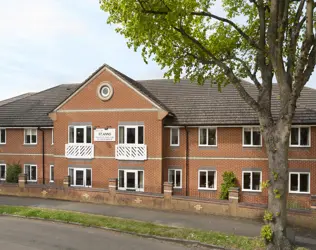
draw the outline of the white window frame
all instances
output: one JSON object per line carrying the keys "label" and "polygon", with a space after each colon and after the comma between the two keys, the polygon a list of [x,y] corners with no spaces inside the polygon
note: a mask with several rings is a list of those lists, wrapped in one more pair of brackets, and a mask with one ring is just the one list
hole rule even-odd
{"label": "white window frame", "polygon": [[[217,190],[217,171],[215,170],[198,170],[198,189],[201,190]],[[213,172],[215,173],[214,180],[214,188],[212,188],[200,187],[200,173],[202,172],[206,172],[206,183],[208,183],[208,172]]]}
{"label": "white window frame", "polygon": [[[68,167],[68,176],[70,176],[70,169],[73,169],[74,170],[73,181],[74,184],[70,184],[70,186],[75,187],[87,187],[91,188],[92,186],[93,179],[93,175],[92,168],[82,168]],[[83,181],[84,179],[83,185],[76,185],[76,172],[78,171],[82,171],[84,172]],[[86,170],[91,170],[91,184],[90,186],[86,185]]]}
{"label": "white window frame", "polygon": [[[182,188],[182,169],[176,168],[169,168],[168,171],[168,182],[172,182],[173,184],[173,188],[178,189]],[[171,171],[175,171],[174,174],[174,178],[176,178],[176,172],[180,172],[180,186],[176,186],[176,181],[174,180],[171,181],[170,179],[170,175],[169,172]]]}
{"label": "white window frame", "polygon": [[[129,145],[145,145],[145,126],[143,125],[119,125],[118,128],[118,144]],[[129,128],[134,128],[135,130],[135,143],[127,143],[127,129]],[[139,127],[143,127],[143,143],[138,143],[138,129]],[[119,139],[120,133],[120,127],[124,127],[124,142],[122,143],[120,143]]]}
{"label": "white window frame", "polygon": [[[242,139],[243,147],[262,147],[262,134],[260,130],[260,127],[243,127],[242,132]],[[254,129],[259,129],[260,133],[260,145],[254,145],[253,142],[253,133]],[[245,144],[245,129],[251,129],[251,144]]]}
{"label": "white window frame", "polygon": [[[144,170],[126,169],[119,169],[118,172],[118,190],[124,190],[124,191],[128,190],[127,185],[127,173],[134,173],[135,175],[135,191],[138,192],[144,192],[145,182],[145,175]],[[138,172],[143,172],[143,188],[138,188]],[[119,187],[119,177],[120,177],[119,173],[120,171],[124,171],[124,187]]]}
{"label": "white window frame", "polygon": [[[52,168],[55,169],[54,166],[55,165],[50,165],[50,183],[54,183],[54,178],[53,180],[52,177],[52,173],[51,175],[52,171]],[[55,179],[55,170],[54,172],[54,177]]]}
{"label": "white window frame", "polygon": [[24,174],[26,174],[26,167],[29,166],[30,166],[30,178],[31,176],[31,172],[32,172],[31,170],[34,166],[36,170],[36,178],[35,180],[31,180],[27,179],[27,182],[37,182],[38,176],[38,172],[37,165],[33,164],[24,164]]}
{"label": "white window frame", "polygon": [[[171,127],[170,130],[170,146],[179,146],[180,144],[180,129],[177,127]],[[173,144],[172,141],[173,132],[172,134],[173,129],[177,129],[178,144],[177,142],[177,144]]]}
{"label": "white window frame", "polygon": [[[92,126],[90,125],[69,125],[68,128],[68,144],[92,144],[93,140],[92,142]],[[84,129],[84,142],[82,143],[75,142],[77,141],[77,135],[76,130],[79,129]],[[90,127],[91,129],[91,142],[88,143],[87,140],[87,128]],[[74,128],[74,142],[70,142],[70,128]]]}
{"label": "white window frame", "polygon": [[[289,172],[289,193],[298,194],[310,194],[311,185],[310,180],[310,172]],[[291,174],[297,174],[298,176],[298,189],[300,189],[300,175],[303,174],[308,174],[308,185],[309,183],[308,188],[308,192],[295,191],[291,191]]]}
{"label": "white window frame", "polygon": [[[199,131],[198,134],[198,143],[200,147],[217,147],[217,141],[218,137],[217,139],[218,135],[217,137],[218,134],[217,127],[199,127],[198,130]],[[207,144],[208,143],[208,139],[209,135],[208,129],[215,129],[215,145],[201,144],[200,139],[201,128],[202,129],[207,129],[206,140]]]}
{"label": "white window frame", "polygon": [[[24,131],[24,145],[37,145],[38,139],[38,132],[37,128],[25,128]],[[31,131],[30,136],[31,136],[30,141],[30,143],[27,143],[26,140],[27,131]],[[32,139],[33,133],[32,135],[32,130],[35,130],[36,131],[35,136],[36,134],[36,140],[35,144],[33,141],[32,143]]]}
{"label": "white window frame", "polygon": [[[52,129],[52,141],[51,145],[54,145],[54,129]],[[69,134],[69,131],[68,132]],[[68,136],[69,136],[69,135],[68,134]]]}
{"label": "white window frame", "polygon": [[[255,171],[242,171],[242,191],[251,192],[262,192],[262,186],[261,188],[262,178],[262,171],[257,171],[253,170]],[[253,182],[252,177],[253,179],[253,173],[260,173],[260,177],[259,190],[254,190],[253,187]],[[250,176],[250,187],[251,185],[250,189],[244,189],[244,173],[248,173],[252,174]]]}
{"label": "white window frame", "polygon": [[[292,133],[290,133],[289,144],[290,147],[310,147],[311,145],[311,127],[309,126],[293,126],[290,128],[298,128],[298,143],[300,144],[296,145],[292,145],[291,143],[291,139]],[[309,141],[308,145],[300,145],[301,133],[301,128],[308,128],[309,130],[308,143]]]}
{"label": "white window frame", "polygon": [[[4,128],[0,128],[0,145],[5,145],[6,144],[7,136],[6,129]],[[5,141],[3,142],[1,142],[1,138],[2,140],[1,135],[1,130],[4,130],[5,132]]]}
{"label": "white window frame", "polygon": [[5,178],[1,178],[1,175],[0,177],[0,181],[5,181],[6,180],[6,176],[7,170],[6,164],[2,164],[1,162],[0,167],[3,166],[5,167]]}

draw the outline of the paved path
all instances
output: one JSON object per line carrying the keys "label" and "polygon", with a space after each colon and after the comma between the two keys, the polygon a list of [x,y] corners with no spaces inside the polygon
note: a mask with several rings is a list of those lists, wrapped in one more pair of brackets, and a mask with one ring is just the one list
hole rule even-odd
{"label": "paved path", "polygon": [[[145,221],[172,226],[194,228],[205,230],[210,230],[233,234],[242,235],[252,237],[260,235],[261,223],[257,221],[210,215],[202,215],[187,213],[153,210],[123,206],[115,206],[100,204],[94,204],[75,202],[34,198],[28,198],[8,196],[0,196],[0,205],[10,205],[27,206],[75,211],[87,213],[98,214],[109,216]],[[310,247],[312,249],[316,249],[316,232],[308,231],[309,230],[296,229],[296,241],[300,244]]]}
{"label": "paved path", "polygon": [[26,219],[7,217],[0,217],[0,245],[2,250],[40,250],[38,249],[49,250],[63,249],[72,250],[127,250],[145,250],[149,249],[154,250],[159,250],[163,249],[168,250],[179,250],[198,249],[193,247],[189,248],[179,244],[164,242],[152,239],[147,239],[135,236],[97,229],[44,221],[39,221]]}

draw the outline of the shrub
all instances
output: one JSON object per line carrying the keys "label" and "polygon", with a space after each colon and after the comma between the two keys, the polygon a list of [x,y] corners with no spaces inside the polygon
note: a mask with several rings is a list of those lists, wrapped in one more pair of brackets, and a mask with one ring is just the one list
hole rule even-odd
{"label": "shrub", "polygon": [[223,178],[223,183],[221,184],[221,188],[220,199],[228,199],[229,192],[229,188],[237,186],[236,185],[236,177],[234,173],[226,171],[222,176]]}
{"label": "shrub", "polygon": [[270,225],[264,225],[261,229],[261,237],[264,239],[266,243],[271,242],[273,237],[273,232]]}
{"label": "shrub", "polygon": [[10,164],[7,166],[6,173],[6,181],[10,183],[18,183],[18,177],[21,172],[22,172],[21,165],[18,163],[13,163],[15,164]]}

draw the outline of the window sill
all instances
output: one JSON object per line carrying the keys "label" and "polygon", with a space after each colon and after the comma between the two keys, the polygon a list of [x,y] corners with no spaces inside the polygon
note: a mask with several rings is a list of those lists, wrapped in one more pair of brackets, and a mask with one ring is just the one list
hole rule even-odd
{"label": "window sill", "polygon": [[309,196],[310,194],[310,192],[293,192],[289,191],[289,195],[305,195]]}
{"label": "window sill", "polygon": [[27,183],[36,183],[38,181],[36,180],[27,180]]}
{"label": "window sill", "polygon": [[37,144],[27,144],[25,143],[22,145],[27,146],[37,146],[39,144],[35,143]]}
{"label": "window sill", "polygon": [[179,145],[170,145],[170,148],[179,148],[181,146]]}
{"label": "window sill", "polygon": [[253,193],[262,193],[262,190],[242,190],[242,192],[248,193],[246,192]]}
{"label": "window sill", "polygon": [[217,191],[217,189],[212,189],[202,188],[198,188],[198,191]]}
{"label": "window sill", "polygon": [[311,148],[311,146],[309,145],[305,146],[293,145],[289,145],[289,148],[292,149],[300,149],[301,148],[302,149],[307,148]]}
{"label": "window sill", "polygon": [[251,148],[249,149],[254,148],[262,148],[262,145],[255,146],[253,145],[243,145],[243,148]]}

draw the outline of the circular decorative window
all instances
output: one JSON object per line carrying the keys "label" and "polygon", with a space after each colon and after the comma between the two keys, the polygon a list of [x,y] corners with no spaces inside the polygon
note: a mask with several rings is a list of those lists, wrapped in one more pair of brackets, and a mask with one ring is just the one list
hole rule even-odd
{"label": "circular decorative window", "polygon": [[99,87],[98,86],[98,91],[97,93],[100,99],[105,101],[110,99],[112,97],[113,93],[113,89],[110,83],[101,83]]}

